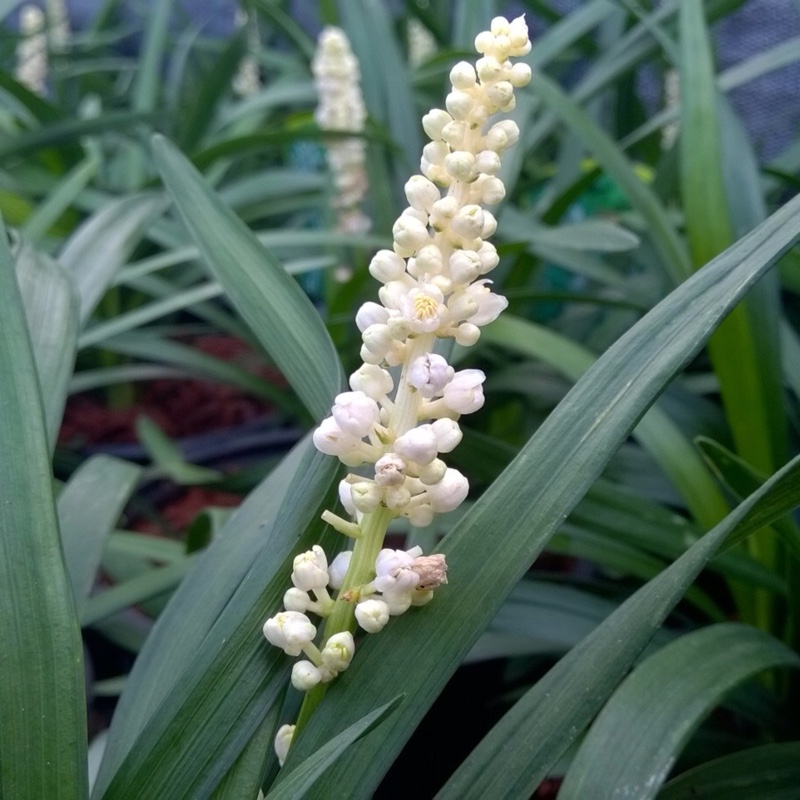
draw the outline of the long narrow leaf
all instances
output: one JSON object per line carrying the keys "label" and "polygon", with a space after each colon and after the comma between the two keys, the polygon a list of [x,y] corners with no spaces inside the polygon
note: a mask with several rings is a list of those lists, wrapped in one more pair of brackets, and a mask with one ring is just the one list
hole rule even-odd
{"label": "long narrow leaf", "polygon": [[589,795],[597,800],[619,797],[620,788],[640,800],[649,800],[655,796],[690,735],[733,687],[765,669],[800,666],[800,657],[780,641],[756,629],[730,623],[704,628],[681,637],[647,659],[621,684],[591,727],[568,771],[559,793],[560,800],[575,800]]}
{"label": "long narrow leaf", "polygon": [[[698,452],[661,408],[654,406],[640,420],[633,434],[650,453],[670,477],[697,521],[707,528],[716,523],[727,512],[727,504]],[[595,360],[589,351],[558,333],[510,315],[504,315],[485,331],[484,340],[501,345],[514,351],[541,359],[573,380],[578,380]]]}
{"label": "long narrow leaf", "polygon": [[155,138],[154,149],[157,165],[186,225],[199,247],[210,269],[225,289],[231,300],[314,416],[320,418],[328,414],[332,397],[343,383],[342,368],[334,347],[315,309],[298,285],[236,216],[218,198],[184,157],[163,138]]}
{"label": "long narrow leaf", "polygon": [[745,536],[772,521],[800,503],[800,460],[799,456],[779,472],[661,574],[640,589],[553,668],[500,720],[438,795],[438,800],[503,796],[528,796],[597,713],[667,616],[705,565],[719,550],[733,531]]}
{"label": "long narrow leaf", "polygon": [[658,796],[660,800],[694,800],[699,797],[712,800],[793,800],[800,785],[800,742],[786,742],[777,744],[770,744],[734,753],[704,764],[678,776],[669,782]]}
{"label": "long narrow leaf", "polygon": [[165,608],[132,672],[116,714],[94,795],[110,798],[190,798],[209,795],[227,773],[272,707],[283,698],[289,667],[282,653],[264,643],[260,628],[264,620],[280,603],[296,549],[321,541],[329,545],[317,520],[339,466],[309,447],[308,441],[296,449],[229,520]]}
{"label": "long narrow leaf", "polygon": [[75,609],[61,551],[53,494],[45,422],[34,359],[5,229],[0,224],[0,317],[3,321],[3,333],[0,337],[0,394],[2,409],[0,416],[0,639],[0,706],[3,718],[0,728],[0,793],[3,797],[79,799],[87,795],[85,706],[81,643]]}
{"label": "long narrow leaf", "polygon": [[336,762],[350,746],[377,727],[393,713],[401,698],[399,696],[371,712],[347,728],[306,759],[279,788],[269,793],[269,800],[299,800],[305,796],[320,776]]}
{"label": "long narrow leaf", "polygon": [[85,324],[119,268],[123,265],[155,216],[163,211],[166,203],[162,196],[146,194],[123,197],[110,203],[84,222],[70,239],[60,254],[58,261],[73,274],[80,297],[80,322]]}
{"label": "long narrow leaf", "polygon": [[78,300],[72,276],[62,267],[47,256],[33,250],[30,246],[23,244],[16,257],[16,273],[28,323],[29,332],[42,393],[50,450],[54,448],[64,409],[75,358],[78,327]]}
{"label": "long narrow leaf", "polygon": [[382,634],[363,643],[352,667],[332,686],[310,725],[301,733],[278,780],[290,773],[292,765],[368,710],[365,703],[386,700],[390,686],[409,698],[387,724],[381,742],[363,741],[332,770],[337,787],[346,797],[367,797],[374,789],[392,755],[397,752],[510,590],[594,480],[653,400],[680,368],[697,353],[724,315],[800,234],[800,199],[796,198],[755,231],[671,293],[606,352],[581,379],[506,470],[449,535],[442,547],[448,558],[450,583],[434,602],[417,613],[401,616]]}
{"label": "long narrow leaf", "polygon": [[78,468],[64,487],[58,498],[57,507],[65,561],[71,582],[77,610],[79,617],[83,613],[107,540],[134,488],[142,469],[137,465],[99,454],[89,459]]}

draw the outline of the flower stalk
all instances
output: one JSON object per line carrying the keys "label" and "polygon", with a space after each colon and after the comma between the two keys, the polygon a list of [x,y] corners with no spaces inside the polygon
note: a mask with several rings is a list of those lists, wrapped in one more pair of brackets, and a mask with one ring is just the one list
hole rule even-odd
{"label": "flower stalk", "polygon": [[[390,520],[403,516],[415,527],[429,526],[436,514],[454,510],[468,496],[468,479],[441,459],[461,442],[459,417],[482,408],[484,374],[475,368],[457,371],[433,350],[438,338],[452,338],[466,347],[478,341],[481,327],[497,318],[508,302],[493,291],[487,276],[499,261],[490,239],[498,224],[487,206],[499,203],[506,191],[498,175],[502,153],[519,139],[519,130],[512,120],[491,121],[495,114],[514,110],[514,89],[528,84],[532,73],[526,64],[509,60],[529,53],[530,45],[524,17],[511,21],[499,16],[476,39],[477,63],[458,62],[450,72],[452,87],[443,109],[433,109],[423,117],[423,128],[431,141],[424,148],[419,173],[404,185],[408,205],[393,227],[393,249],[379,251],[370,262],[370,272],[382,285],[378,302],[364,303],[355,318],[362,335],[361,366],[350,378],[350,391],[339,394],[330,413],[313,434],[318,450],[337,457],[353,470],[339,485],[339,498],[350,520],[327,510],[322,518],[354,542],[352,550],[339,554],[330,565],[320,547],[296,557],[292,578],[295,588],[284,597],[287,610],[265,622],[266,638],[292,655],[304,652],[311,659],[294,665],[292,684],[307,693],[295,728],[282,727],[275,749],[285,756],[295,731],[303,728],[324,694],[327,683],[349,666],[355,646],[353,635],[359,628],[368,634],[378,633],[392,618],[431,601],[436,590],[447,581],[444,555],[423,555],[421,549],[393,550],[382,547]],[[310,648],[317,629],[303,612],[310,610],[326,620],[319,646]],[[339,591],[333,602],[326,587]],[[324,655],[333,646],[336,655]]]}

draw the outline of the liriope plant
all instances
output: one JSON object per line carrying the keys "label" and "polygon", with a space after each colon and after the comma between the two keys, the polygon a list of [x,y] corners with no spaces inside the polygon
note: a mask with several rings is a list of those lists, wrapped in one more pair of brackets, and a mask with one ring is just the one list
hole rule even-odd
{"label": "liriope plant", "polygon": [[[482,408],[484,373],[476,368],[457,371],[434,350],[437,340],[451,338],[465,347],[477,343],[481,326],[493,322],[507,305],[505,298],[491,291],[488,275],[500,261],[490,238],[498,225],[488,207],[502,201],[506,189],[498,176],[502,153],[519,139],[519,129],[513,120],[494,121],[495,115],[515,109],[514,89],[526,85],[532,76],[529,65],[511,60],[528,54],[531,47],[525,20],[498,17],[474,41],[480,57],[474,65],[462,60],[450,70],[451,89],[443,109],[433,109],[423,117],[423,127],[430,140],[422,152],[421,171],[404,185],[408,206],[393,225],[393,249],[378,251],[368,270],[381,284],[380,303],[366,302],[355,317],[362,336],[362,366],[349,377],[351,391],[338,394],[331,412],[314,432],[315,447],[360,471],[349,473],[339,484],[339,498],[350,520],[326,509],[322,518],[354,544],[330,562],[319,544],[295,558],[283,609],[264,623],[265,638],[291,656],[306,656],[292,666],[292,685],[307,694],[298,722],[306,722],[328,683],[349,666],[355,652],[354,627],[371,634],[380,633],[391,617],[432,601],[435,589],[447,581],[444,555],[424,555],[418,546],[406,551],[382,547],[390,520],[402,516],[415,526],[429,526],[437,513],[455,510],[469,494],[467,477],[441,459],[461,442],[459,417]],[[314,69],[319,77],[353,66],[340,33],[323,33],[323,52]],[[282,762],[285,757],[296,726],[287,724],[279,729],[274,746]],[[321,638],[309,613],[326,620]],[[332,66],[331,50],[339,59]]]}

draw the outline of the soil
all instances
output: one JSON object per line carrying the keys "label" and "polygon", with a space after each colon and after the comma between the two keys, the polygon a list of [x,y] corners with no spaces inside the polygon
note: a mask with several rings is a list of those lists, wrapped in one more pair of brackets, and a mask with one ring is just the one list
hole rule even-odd
{"label": "soil", "polygon": [[[135,402],[124,408],[110,408],[101,392],[89,392],[69,397],[59,435],[59,445],[68,450],[82,452],[104,446],[138,442],[135,426],[137,418],[143,414],[151,418],[167,436],[175,440],[231,429],[269,416],[275,410],[270,404],[237,388],[207,380],[183,379],[157,379],[138,386]],[[162,493],[157,508],[160,518],[136,516],[127,521],[127,527],[153,534],[179,537],[202,509],[208,506],[237,506],[242,498],[237,494],[201,486],[173,487]],[[285,385],[283,378],[265,364],[255,351],[244,342],[226,335],[207,335],[185,342],[198,350],[239,366],[266,379]]]}

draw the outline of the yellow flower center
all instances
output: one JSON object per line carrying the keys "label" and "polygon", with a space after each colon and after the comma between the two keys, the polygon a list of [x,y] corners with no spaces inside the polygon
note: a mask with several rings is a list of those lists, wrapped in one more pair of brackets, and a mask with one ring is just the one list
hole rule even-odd
{"label": "yellow flower center", "polygon": [[437,316],[438,304],[435,298],[423,294],[419,294],[414,299],[414,314],[417,319],[424,320]]}

